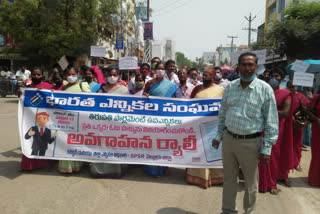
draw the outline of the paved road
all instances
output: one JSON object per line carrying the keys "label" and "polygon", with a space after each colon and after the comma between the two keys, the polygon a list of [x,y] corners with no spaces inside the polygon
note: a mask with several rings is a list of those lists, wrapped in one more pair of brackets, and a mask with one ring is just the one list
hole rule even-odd
{"label": "paved road", "polygon": [[[90,178],[87,167],[77,174],[67,176],[59,174],[55,169],[50,170],[44,169],[28,172],[20,172],[19,167],[21,155],[17,124],[17,98],[0,98],[0,119],[1,123],[0,130],[1,141],[0,146],[0,213],[4,214],[23,213],[75,213],[79,214],[86,213],[101,213],[120,214],[124,213],[137,214],[179,214],[192,213],[207,214],[211,213],[216,214],[220,212],[222,187],[218,186],[205,190],[196,186],[186,185],[184,175],[184,169],[170,168],[168,175],[161,178],[153,178],[144,174],[141,167],[131,168],[126,176],[119,180],[99,179],[97,180]],[[309,214],[320,213],[320,189],[307,186],[307,172],[310,161],[310,150],[303,152],[302,172],[295,172],[291,175],[294,187],[288,188],[278,185],[282,191],[277,197],[269,194],[259,194],[257,209],[258,214],[270,213],[275,214],[300,214],[304,213]],[[242,201],[244,185],[240,183],[237,203],[240,211],[242,211]]]}

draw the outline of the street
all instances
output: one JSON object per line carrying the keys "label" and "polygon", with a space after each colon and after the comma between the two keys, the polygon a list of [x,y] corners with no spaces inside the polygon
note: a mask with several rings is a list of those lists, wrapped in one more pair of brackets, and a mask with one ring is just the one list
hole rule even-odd
{"label": "street", "polygon": [[[41,169],[30,172],[23,172],[19,171],[21,152],[18,134],[17,109],[18,98],[10,97],[0,99],[0,117],[1,123],[0,134],[2,138],[0,146],[0,187],[1,191],[0,202],[0,209],[2,214],[23,213],[94,213],[98,212],[105,213],[114,213],[147,214],[151,213],[166,214],[202,213],[200,214],[219,213],[221,208],[222,186],[215,186],[205,190],[196,186],[186,185],[184,169],[170,168],[168,175],[158,178],[154,178],[145,174],[142,167],[136,166],[130,168],[128,174],[122,179],[93,179],[89,176],[88,167],[83,168],[79,173],[66,176],[58,173],[56,169]],[[302,164],[303,171],[290,174],[293,184],[293,188],[287,188],[281,185],[278,186],[282,190],[278,196],[274,196],[268,193],[259,194],[257,205],[257,213],[289,213],[306,214],[319,213],[320,205],[320,189],[308,186],[307,177],[310,160],[310,147],[307,151],[303,151]],[[240,183],[237,201],[239,212],[243,211],[242,203],[244,183]]]}

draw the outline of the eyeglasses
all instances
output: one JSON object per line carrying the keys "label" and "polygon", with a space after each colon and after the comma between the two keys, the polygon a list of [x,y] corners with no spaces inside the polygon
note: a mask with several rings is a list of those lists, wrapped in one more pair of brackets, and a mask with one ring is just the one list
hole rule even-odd
{"label": "eyeglasses", "polygon": [[248,67],[252,68],[252,67],[256,66],[256,64],[250,63],[243,63],[239,65],[243,67]]}

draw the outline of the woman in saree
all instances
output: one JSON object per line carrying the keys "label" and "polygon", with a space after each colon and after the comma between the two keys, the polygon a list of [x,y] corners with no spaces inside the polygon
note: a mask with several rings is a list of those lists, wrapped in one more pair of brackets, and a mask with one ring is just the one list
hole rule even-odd
{"label": "woman in saree", "polygon": [[[214,185],[223,184],[223,169],[212,168],[208,169],[204,168],[186,168],[186,179],[189,184],[197,185],[206,189]],[[203,85],[199,85],[194,88],[191,94],[191,98],[219,98],[223,96],[224,88],[215,84],[214,82],[215,74],[215,69],[208,69],[203,72]]]}
{"label": "woman in saree", "polygon": [[[125,174],[127,170],[127,166],[126,164],[122,164],[100,163],[92,163],[90,166],[90,173],[92,177],[97,178],[122,178]],[[128,94],[128,89],[124,86],[119,84],[120,75],[119,70],[117,70],[113,68],[109,69],[105,69],[103,74],[107,84],[103,84],[98,92],[99,93],[121,94]]]}
{"label": "woman in saree", "polygon": [[[144,90],[143,95],[148,97],[150,96],[167,97],[173,97],[178,88],[178,86],[168,80],[165,80],[164,77],[166,73],[165,66],[164,64],[160,62],[155,66],[156,74],[156,78],[149,80],[145,86]],[[151,175],[158,177],[163,176],[168,168],[168,167],[157,166],[149,165],[145,165],[144,168],[145,172]]]}
{"label": "woman in saree", "polygon": [[95,75],[96,77],[94,69],[88,67],[86,71],[85,69],[84,75],[84,79],[88,84],[90,88],[91,92],[96,93],[100,89],[101,85],[102,84],[100,84],[96,82],[95,83],[96,78]]}
{"label": "woman in saree", "polygon": [[308,177],[308,181],[309,185],[313,186],[320,187],[320,95],[318,92],[311,100],[309,108],[304,110],[310,117],[312,121],[312,125],[311,146],[311,160]]}
{"label": "woman in saree", "polygon": [[292,134],[292,130],[291,105],[292,101],[291,92],[286,89],[280,89],[280,85],[285,76],[282,70],[278,69],[274,69],[271,73],[271,78],[268,82],[274,90],[278,112],[279,120],[279,136],[277,141],[275,145],[273,145],[271,153],[270,161],[267,165],[263,165],[259,162],[259,192],[266,193],[264,192],[269,192],[274,195],[276,195],[281,191],[277,187],[277,181],[279,178],[279,174],[281,170],[282,174],[282,179],[288,179],[287,177],[289,170],[293,168],[293,157]]}
{"label": "woman in saree", "polygon": [[[49,168],[53,166],[55,162],[53,160],[39,159],[33,159],[29,158],[24,155],[22,155],[21,166],[20,165],[21,170],[31,170],[41,168]],[[43,81],[44,76],[42,71],[38,67],[34,67],[31,73],[32,82],[29,88],[47,89],[51,90],[53,87],[53,85]]]}
{"label": "woman in saree", "polygon": [[[293,117],[293,136],[294,156],[294,168],[298,171],[302,171],[300,164],[301,159],[302,155],[303,143],[303,131],[305,126],[309,124],[306,123],[302,124],[297,121]],[[310,102],[309,101],[302,93],[298,92],[297,91],[297,86],[294,86],[290,80],[287,84],[287,88],[292,92],[291,97],[292,95],[292,110],[293,114],[299,110],[300,105],[307,106],[308,106]]]}
{"label": "woman in saree", "polygon": [[143,94],[145,83],[145,76],[144,76],[141,74],[137,74],[135,78],[135,81],[134,88],[128,92],[130,92],[130,94],[138,96],[142,96]]}
{"label": "woman in saree", "polygon": [[[81,84],[78,80],[78,74],[76,70],[72,67],[68,68],[67,67],[66,76],[66,77],[68,84],[63,87],[62,89],[63,91],[72,92],[91,92],[90,88],[87,82],[81,82]],[[62,173],[69,173],[78,172],[81,168],[83,164],[83,162],[78,161],[60,160],[59,163],[58,167],[58,171]]]}

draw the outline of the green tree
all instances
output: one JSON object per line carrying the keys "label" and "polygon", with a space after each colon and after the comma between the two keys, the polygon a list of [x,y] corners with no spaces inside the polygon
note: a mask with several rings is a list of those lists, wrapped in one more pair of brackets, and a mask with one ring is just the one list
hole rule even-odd
{"label": "green tree", "polygon": [[192,62],[192,67],[198,69],[199,71],[203,71],[203,70],[205,66],[204,61],[202,57],[198,58],[198,56],[195,61]]}
{"label": "green tree", "polygon": [[295,58],[305,58],[320,57],[320,51],[319,53],[320,45],[320,2],[303,2],[299,4],[294,4],[290,7],[284,11],[284,20],[275,24],[270,32],[267,32],[266,41],[267,46],[272,47],[276,53],[285,54],[290,57]]}
{"label": "green tree", "polygon": [[116,26],[113,25],[112,14],[116,14],[120,5],[119,0],[20,0],[10,4],[8,1],[2,0],[0,6],[0,21],[1,25],[0,32],[9,34],[15,41],[23,54],[31,59],[42,60],[43,63],[53,59],[57,59],[64,55],[76,57],[84,53],[89,53],[89,47],[97,42],[98,38],[105,40],[110,39]]}
{"label": "green tree", "polygon": [[192,66],[192,64],[191,59],[190,61],[187,57],[186,58],[184,54],[180,52],[176,52],[176,64],[180,67],[184,66],[188,66],[189,70]]}

